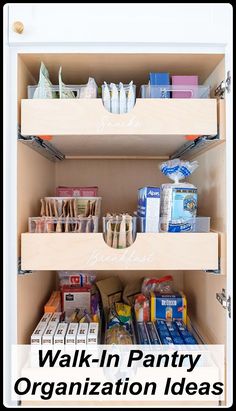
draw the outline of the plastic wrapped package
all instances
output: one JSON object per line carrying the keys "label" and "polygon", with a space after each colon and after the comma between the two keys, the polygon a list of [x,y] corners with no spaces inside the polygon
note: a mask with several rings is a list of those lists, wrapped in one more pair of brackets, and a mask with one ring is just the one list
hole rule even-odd
{"label": "plastic wrapped package", "polygon": [[124,88],[123,83],[120,82],[119,85],[119,113],[122,114],[127,112],[127,108],[126,93]]}
{"label": "plastic wrapped package", "polygon": [[97,96],[98,88],[96,83],[94,79],[94,78],[89,77],[88,82],[85,86],[81,87],[79,91],[77,93],[77,98],[97,98]]}
{"label": "plastic wrapped package", "polygon": [[174,159],[161,164],[160,169],[164,175],[170,178],[175,183],[162,184],[161,189],[161,208],[160,206],[161,221],[160,225],[161,231],[174,232],[182,232],[191,231],[192,227],[186,221],[196,216],[197,212],[197,189],[193,184],[180,182],[183,179],[191,175],[198,166],[197,161],[190,162],[186,161],[182,161],[179,159]]}
{"label": "plastic wrapped package", "polygon": [[60,287],[67,286],[75,285],[83,287],[84,286],[90,286],[95,283],[96,279],[96,275],[95,275],[91,273],[85,273],[78,271],[57,271],[59,279]]}
{"label": "plastic wrapped package", "polygon": [[135,94],[134,89],[133,82],[132,80],[129,84],[129,86],[127,98],[127,112],[131,111],[135,104]]}
{"label": "plastic wrapped package", "polygon": [[112,83],[111,82],[109,86],[105,81],[102,87],[102,94],[103,104],[107,111],[117,114],[122,114],[130,111],[134,107],[136,95],[136,87],[132,80],[127,86],[120,82],[119,84]]}
{"label": "plastic wrapped package", "polygon": [[33,97],[35,99],[48,99],[57,98],[57,93],[53,91],[52,90],[52,84],[49,78],[49,74],[47,69],[43,62],[41,62],[40,70],[39,75],[39,81],[37,86],[34,92]]}
{"label": "plastic wrapped package", "polygon": [[123,303],[115,303],[111,308],[108,313],[107,320],[107,325],[105,335],[105,344],[133,344],[133,334],[131,312],[131,306]]}
{"label": "plastic wrapped package", "polygon": [[119,112],[119,96],[118,89],[116,85],[117,84],[111,83],[110,88],[111,86],[111,112],[115,114],[118,114]]}
{"label": "plastic wrapped package", "polygon": [[106,330],[105,335],[105,344],[109,345],[112,344],[118,345],[122,344],[133,344],[132,338],[129,332],[121,325],[117,324],[111,328]]}
{"label": "plastic wrapped package", "polygon": [[173,281],[173,277],[170,275],[159,278],[146,278],[143,280],[142,287],[142,292],[146,297],[150,297],[151,293],[171,294],[174,292]]}
{"label": "plastic wrapped package", "polygon": [[60,67],[59,72],[59,97],[62,98],[75,98],[75,94],[62,82],[61,71],[62,73],[62,67]]}
{"label": "plastic wrapped package", "polygon": [[106,82],[104,82],[104,85],[102,89],[103,93],[103,102],[104,106],[109,113],[111,110],[111,106],[110,91],[108,86]]}
{"label": "plastic wrapped package", "polygon": [[140,294],[135,297],[134,309],[136,320],[137,321],[145,321],[143,322],[149,321],[150,317],[150,306],[148,297],[142,294]]}

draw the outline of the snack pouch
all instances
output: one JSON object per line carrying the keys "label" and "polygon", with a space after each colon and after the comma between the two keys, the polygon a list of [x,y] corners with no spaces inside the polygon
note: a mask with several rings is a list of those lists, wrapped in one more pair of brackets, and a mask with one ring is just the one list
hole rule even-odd
{"label": "snack pouch", "polygon": [[77,94],[77,98],[97,98],[97,92],[98,88],[96,83],[94,79],[94,78],[89,77],[88,82],[86,86],[81,88],[79,93]]}
{"label": "snack pouch", "polygon": [[106,109],[106,110],[110,112],[111,110],[111,100],[110,91],[108,86],[106,82],[104,82],[103,95],[103,104]]}
{"label": "snack pouch", "polygon": [[115,303],[115,308],[117,315],[119,319],[122,323],[125,323],[131,320],[131,306],[127,305],[128,304],[119,303]]}
{"label": "snack pouch", "polygon": [[126,113],[127,109],[126,94],[123,84],[123,83],[120,82],[119,85],[119,110],[120,114],[125,113]]}
{"label": "snack pouch", "polygon": [[40,70],[39,75],[39,81],[36,89],[33,96],[33,99],[46,99],[57,98],[57,93],[52,91],[52,84],[49,78],[49,74],[47,69],[43,62],[41,62]]}
{"label": "snack pouch", "polygon": [[111,112],[117,114],[119,113],[119,102],[118,89],[116,85],[117,84],[112,83],[110,84],[111,90]]}
{"label": "snack pouch", "polygon": [[59,72],[59,97],[62,98],[75,98],[75,95],[72,90],[69,89],[62,81],[61,75],[62,69],[62,67],[60,67]]}
{"label": "snack pouch", "polygon": [[161,184],[161,205],[160,209],[161,219],[161,231],[176,232],[184,232],[193,230],[190,220],[197,216],[197,189],[193,184],[178,182],[181,180],[192,174],[199,164],[195,161],[191,162],[174,159],[161,164],[160,168],[161,172],[175,182],[173,183]]}
{"label": "snack pouch", "polygon": [[127,99],[127,112],[131,111],[135,104],[135,95],[133,82],[132,80],[129,84]]}

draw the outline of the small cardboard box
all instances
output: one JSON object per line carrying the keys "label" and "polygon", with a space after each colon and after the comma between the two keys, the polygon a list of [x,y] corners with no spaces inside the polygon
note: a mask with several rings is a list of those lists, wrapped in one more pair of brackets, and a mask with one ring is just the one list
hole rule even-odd
{"label": "small cardboard box", "polygon": [[41,318],[40,323],[45,323],[47,324],[50,320],[52,316],[52,313],[44,313],[43,317]]}
{"label": "small cardboard box", "polygon": [[160,207],[160,187],[148,186],[147,187],[143,187],[138,190],[138,216],[140,217],[141,227],[141,232],[159,232]]}
{"label": "small cardboard box", "polygon": [[123,286],[119,278],[114,276],[103,280],[97,281],[96,284],[99,290],[101,296],[103,307],[105,311],[111,307],[115,302],[120,302],[122,299]]}
{"label": "small cardboard box", "polygon": [[70,323],[68,328],[66,336],[65,341],[66,344],[70,344],[75,345],[76,343],[76,339],[78,331],[78,328],[79,324],[77,323]]}
{"label": "small cardboard box", "polygon": [[31,336],[31,344],[34,345],[41,345],[42,343],[42,338],[45,330],[46,330],[48,323],[45,321],[40,321],[34,331]]}
{"label": "small cardboard box", "polygon": [[65,311],[67,317],[68,317],[76,310],[74,309],[88,310],[90,313],[91,307],[91,287],[79,287],[81,288],[73,287],[63,287],[62,290],[62,303],[63,311]]}
{"label": "small cardboard box", "polygon": [[89,324],[87,323],[80,323],[79,326],[76,339],[76,344],[83,345],[85,345],[87,342],[87,338],[88,328]]}
{"label": "small cardboard box", "polygon": [[55,332],[54,336],[53,341],[55,345],[60,344],[65,344],[65,338],[67,331],[68,327],[68,323],[64,322],[57,324],[56,332]]}
{"label": "small cardboard box", "polygon": [[172,321],[175,320],[182,320],[186,325],[187,315],[187,303],[185,295],[181,291],[181,293],[166,294],[156,293],[151,293],[151,321],[160,320]]}
{"label": "small cardboard box", "polygon": [[61,197],[96,197],[98,193],[98,188],[97,186],[91,187],[68,187],[60,186],[56,188],[56,196]]}
{"label": "small cardboard box", "polygon": [[140,279],[132,280],[125,285],[123,292],[123,301],[127,304],[133,306],[135,301],[135,297],[139,294],[141,293],[141,289],[143,280],[143,278]]}
{"label": "small cardboard box", "polygon": [[62,317],[62,312],[56,312],[54,313],[53,313],[50,319],[49,323],[54,323],[58,324],[61,321]]}
{"label": "small cardboard box", "polygon": [[87,337],[87,344],[98,344],[98,338],[99,324],[97,323],[92,323],[92,321],[89,325]]}
{"label": "small cardboard box", "polygon": [[48,344],[52,345],[53,343],[53,338],[57,328],[57,324],[56,322],[50,323],[52,322],[49,322],[45,331],[42,337],[42,344]]}
{"label": "small cardboard box", "polygon": [[60,291],[53,291],[48,301],[45,305],[44,308],[44,312],[47,313],[52,313],[56,312],[61,311],[61,295]]}
{"label": "small cardboard box", "polygon": [[172,98],[197,98],[198,96],[198,76],[194,75],[190,75],[190,76],[186,75],[182,76],[176,75],[178,76],[172,76],[172,86],[178,86],[178,89],[180,89],[180,91],[176,91],[178,90],[172,92]]}

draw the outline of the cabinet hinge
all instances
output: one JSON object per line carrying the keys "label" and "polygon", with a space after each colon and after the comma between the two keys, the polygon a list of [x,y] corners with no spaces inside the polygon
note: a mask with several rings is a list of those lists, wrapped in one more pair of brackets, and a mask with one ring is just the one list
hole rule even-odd
{"label": "cabinet hinge", "polygon": [[230,319],[231,317],[231,296],[228,296],[228,299],[226,295],[226,291],[225,289],[221,289],[223,290],[219,293],[216,293],[216,298],[220,303],[223,307],[225,309],[227,309],[229,317]]}
{"label": "cabinet hinge", "polygon": [[63,154],[58,150],[49,142],[44,140],[39,137],[35,136],[22,136],[20,130],[18,130],[18,140],[27,145],[48,159],[52,161],[60,161],[64,159],[65,158],[64,154]]}
{"label": "cabinet hinge", "polygon": [[196,139],[190,142],[188,142],[184,144],[174,153],[170,157],[170,159],[179,158],[185,156],[188,152],[192,151],[197,152],[200,148],[200,150],[204,147],[206,147],[210,145],[213,141],[219,140],[219,135],[217,134],[215,135],[205,135],[197,137]]}
{"label": "cabinet hinge", "polygon": [[230,93],[231,89],[231,74],[229,70],[227,73],[227,76],[225,80],[223,80],[215,90],[215,96],[220,98],[224,98],[225,94],[225,92]]}
{"label": "cabinet hinge", "polygon": [[32,270],[22,270],[21,267],[21,257],[19,257],[18,260],[18,275],[22,275],[31,274],[32,272]]}

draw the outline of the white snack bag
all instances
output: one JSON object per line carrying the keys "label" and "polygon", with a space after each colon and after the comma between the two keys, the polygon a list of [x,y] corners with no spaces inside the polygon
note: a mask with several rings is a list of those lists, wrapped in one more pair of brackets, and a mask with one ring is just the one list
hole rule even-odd
{"label": "white snack bag", "polygon": [[118,114],[119,112],[119,101],[118,90],[116,84],[112,83],[110,84],[111,90],[111,112],[114,113]]}
{"label": "white snack bag", "polygon": [[94,79],[94,78],[89,77],[88,82],[86,86],[81,88],[80,90],[81,91],[77,93],[77,98],[97,98],[97,85]]}
{"label": "white snack bag", "polygon": [[55,98],[57,97],[56,92],[52,92],[52,84],[49,78],[49,74],[47,69],[43,62],[41,62],[39,77],[39,81],[36,89],[33,96],[33,99],[48,99]]}
{"label": "white snack bag", "polygon": [[126,113],[127,109],[126,93],[124,89],[123,83],[120,82],[119,85],[119,110],[120,114],[125,113]]}
{"label": "white snack bag", "polygon": [[104,106],[107,110],[108,111],[110,112],[111,110],[111,98],[109,88],[106,82],[104,82],[103,95],[103,102]]}
{"label": "white snack bag", "polygon": [[127,112],[128,112],[134,107],[135,101],[135,96],[133,82],[132,80],[129,84],[128,94],[127,99]]}
{"label": "white snack bag", "polygon": [[62,67],[60,67],[59,72],[59,97],[62,98],[75,98],[75,96],[73,92],[68,88],[67,87],[62,81],[61,77]]}

